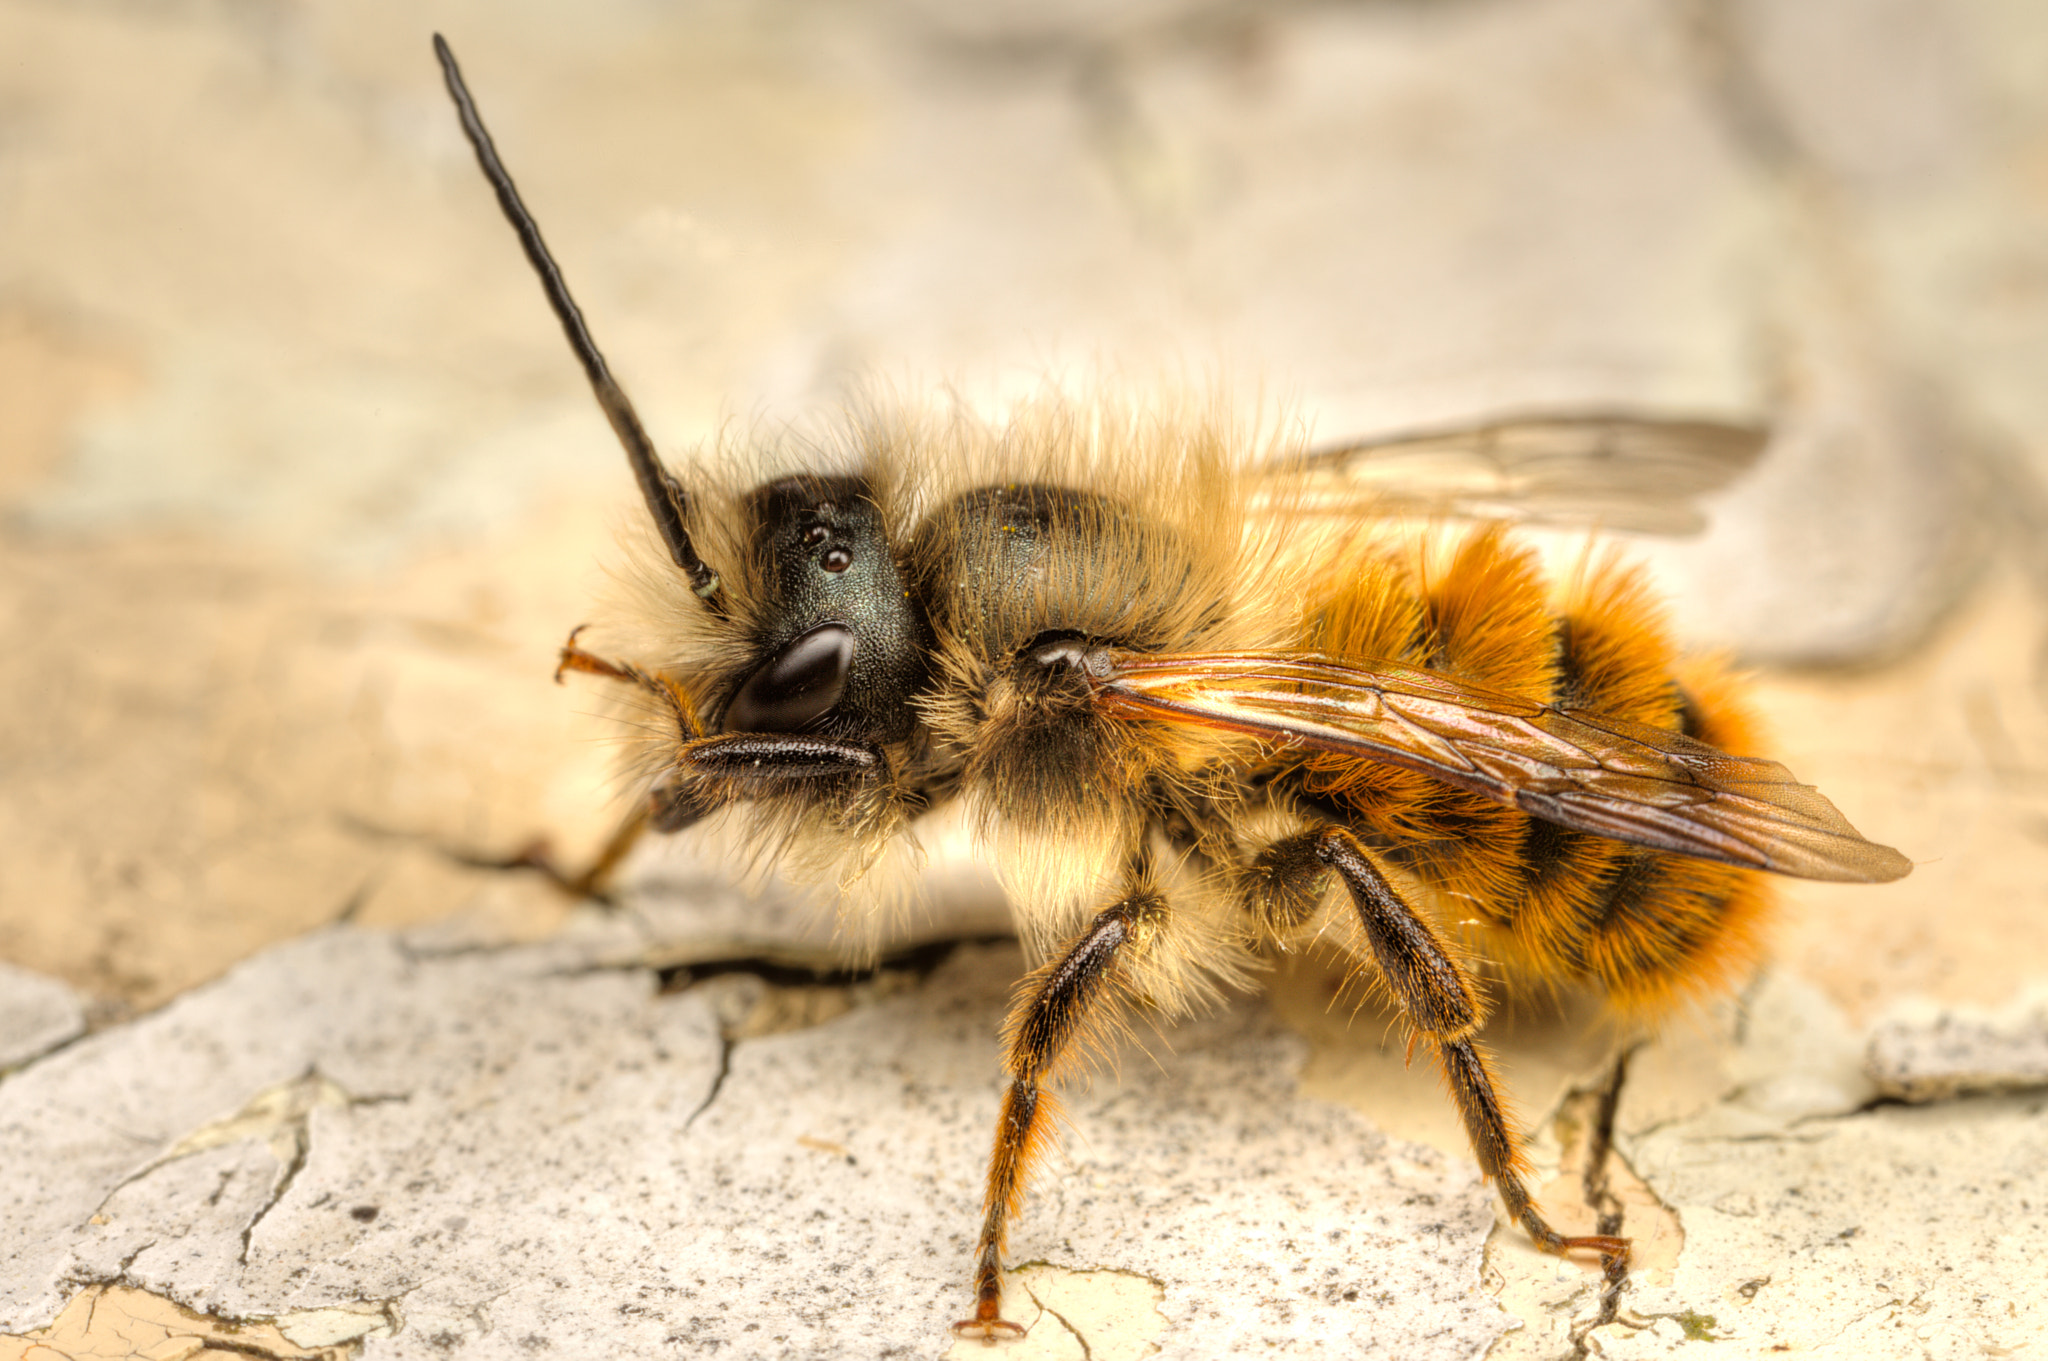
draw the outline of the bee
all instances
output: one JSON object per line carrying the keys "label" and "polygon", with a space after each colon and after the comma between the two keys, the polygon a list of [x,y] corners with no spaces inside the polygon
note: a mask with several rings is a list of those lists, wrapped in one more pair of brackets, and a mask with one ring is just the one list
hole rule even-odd
{"label": "bee", "polygon": [[[835,456],[778,468],[767,450],[750,485],[699,466],[687,486],[663,463],[600,352],[478,115],[450,48],[433,43],[466,135],[626,453],[653,530],[632,590],[647,627],[630,661],[565,645],[560,669],[614,680],[652,711],[631,814],[579,888],[592,889],[644,831],[672,832],[731,809],[760,852],[841,884],[853,933],[873,915],[868,872],[935,810],[961,805],[1003,880],[1028,959],[1001,1037],[1005,1074],[962,1335],[994,1338],[1022,1331],[1001,1312],[1005,1241],[1056,1124],[1056,1080],[1135,1015],[1177,1016],[1246,981],[1270,953],[1321,940],[1346,951],[1436,1063],[1506,1214],[1546,1251],[1599,1253],[1618,1274],[1627,1239],[1559,1234],[1532,1199],[1524,1147],[1479,1034],[1486,1013],[1482,972],[1540,986],[1598,988],[1622,1015],[1644,1022],[1737,983],[1756,963],[1770,906],[1763,872],[1832,881],[1889,882],[1912,867],[1898,851],[1866,841],[1822,795],[1759,755],[1737,683],[1713,665],[1681,658],[1642,574],[1605,558],[1554,590],[1533,553],[1496,524],[1404,535],[1357,477],[1371,449],[1300,454],[1281,435],[1233,419],[1218,402],[1160,407],[1042,398],[1001,423],[915,412],[856,420]],[[1584,421],[1496,430],[1500,440],[1587,435]],[[1651,437],[1712,439],[1715,430],[1672,426]],[[1644,427],[1610,421],[1603,438],[1643,436]]]}

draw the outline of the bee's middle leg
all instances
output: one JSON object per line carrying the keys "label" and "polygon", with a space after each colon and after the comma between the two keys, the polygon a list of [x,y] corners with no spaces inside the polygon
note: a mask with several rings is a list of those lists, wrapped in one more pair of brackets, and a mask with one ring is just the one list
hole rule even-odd
{"label": "bee's middle leg", "polygon": [[1331,871],[1343,880],[1357,911],[1376,964],[1413,1028],[1432,1043],[1482,1172],[1494,1180],[1508,1212],[1541,1248],[1560,1254],[1577,1250],[1599,1252],[1616,1269],[1628,1259],[1629,1240],[1609,1235],[1565,1236],[1550,1227],[1526,1187],[1527,1162],[1485,1053],[1474,1040],[1480,1021],[1473,983],[1429,923],[1401,900],[1352,833],[1340,827],[1327,826],[1277,840],[1263,849],[1240,874],[1241,889],[1254,915],[1280,935],[1306,924],[1320,902]]}
{"label": "bee's middle leg", "polygon": [[1127,972],[1167,910],[1162,896],[1150,887],[1131,890],[1071,940],[1055,960],[1033,971],[1020,983],[1004,1031],[1005,1066],[1009,1076],[992,1153],[974,1277],[975,1315],[954,1325],[961,1336],[1021,1335],[1022,1328],[1001,1318],[1002,1260],[1009,1220],[1020,1210],[1032,1162],[1047,1148],[1056,1116],[1055,1099],[1046,1086],[1064,1060],[1116,1023],[1117,1015],[1127,1004]]}

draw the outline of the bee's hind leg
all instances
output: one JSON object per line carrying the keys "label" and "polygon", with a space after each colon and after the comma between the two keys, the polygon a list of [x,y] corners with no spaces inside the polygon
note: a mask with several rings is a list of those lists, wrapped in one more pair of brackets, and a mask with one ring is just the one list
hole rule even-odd
{"label": "bee's hind leg", "polygon": [[1128,1003],[1127,972],[1167,910],[1164,899],[1150,887],[1140,887],[1100,913],[1053,961],[1033,971],[1020,982],[1004,1031],[1005,1066],[1010,1077],[996,1131],[974,1277],[975,1315],[954,1325],[959,1335],[986,1338],[1022,1335],[1022,1327],[1001,1318],[1002,1260],[1009,1220],[1020,1210],[1031,1165],[1049,1143],[1056,1114],[1055,1098],[1045,1085],[1065,1059],[1113,1026]]}
{"label": "bee's hind leg", "polygon": [[1430,924],[1400,899],[1351,831],[1329,826],[1277,840],[1261,851],[1239,877],[1252,911],[1268,927],[1282,934],[1305,923],[1319,901],[1331,870],[1341,877],[1354,903],[1376,964],[1413,1028],[1432,1043],[1482,1172],[1494,1180],[1509,1214],[1539,1246],[1554,1253],[1599,1252],[1614,1276],[1626,1267],[1629,1240],[1611,1235],[1565,1236],[1553,1229],[1533,1202],[1525,1181],[1530,1170],[1485,1053],[1474,1040],[1480,1018],[1472,982]]}

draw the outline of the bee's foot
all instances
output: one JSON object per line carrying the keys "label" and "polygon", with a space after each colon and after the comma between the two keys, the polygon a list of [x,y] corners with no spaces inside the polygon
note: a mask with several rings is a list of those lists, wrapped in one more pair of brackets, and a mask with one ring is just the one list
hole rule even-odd
{"label": "bee's foot", "polygon": [[1562,1252],[1583,1251],[1594,1252],[1606,1259],[1627,1263],[1631,1254],[1631,1240],[1625,1237],[1602,1235],[1568,1237],[1562,1238]]}

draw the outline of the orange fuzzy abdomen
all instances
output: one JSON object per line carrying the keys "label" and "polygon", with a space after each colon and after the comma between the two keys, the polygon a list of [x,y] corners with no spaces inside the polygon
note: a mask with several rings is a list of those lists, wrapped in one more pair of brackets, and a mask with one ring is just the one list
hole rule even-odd
{"label": "orange fuzzy abdomen", "polygon": [[[1512,977],[1547,984],[1596,982],[1623,1011],[1654,1015],[1689,997],[1725,990],[1755,966],[1767,899],[1758,875],[1749,870],[1643,848],[1551,824],[1420,774],[1332,752],[1302,758],[1298,786],[1316,803],[1362,833],[1382,855],[1435,889],[1443,913],[1471,926],[1477,945]],[[1309,646],[1336,654],[1425,667],[1520,698],[1676,730],[1742,755],[1752,752],[1752,732],[1733,681],[1711,665],[1681,662],[1641,575],[1608,561],[1556,600],[1529,551],[1488,528],[1454,543],[1447,553],[1370,554],[1332,566],[1308,620]]]}

